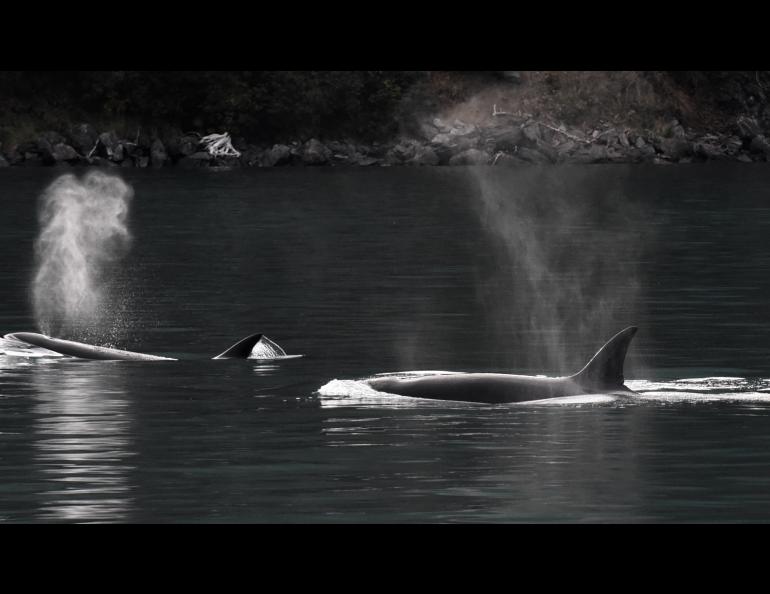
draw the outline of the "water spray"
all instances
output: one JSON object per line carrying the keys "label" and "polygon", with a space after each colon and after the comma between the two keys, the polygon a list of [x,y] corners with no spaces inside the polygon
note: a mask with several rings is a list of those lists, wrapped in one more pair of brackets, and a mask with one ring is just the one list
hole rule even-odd
{"label": "water spray", "polygon": [[133,189],[117,176],[96,171],[88,173],[80,180],[73,174],[59,176],[40,196],[38,216],[41,229],[35,243],[36,271],[32,286],[32,299],[35,317],[40,330],[46,334],[77,339],[105,339],[105,333],[114,313],[114,303],[110,296],[109,283],[121,258],[127,253],[132,239],[126,223]]}

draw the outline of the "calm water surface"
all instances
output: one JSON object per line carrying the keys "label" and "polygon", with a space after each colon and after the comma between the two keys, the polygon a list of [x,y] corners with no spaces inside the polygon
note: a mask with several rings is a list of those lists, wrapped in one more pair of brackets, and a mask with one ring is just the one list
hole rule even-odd
{"label": "calm water surface", "polygon": [[[113,346],[181,358],[177,363],[100,362],[48,357],[21,357],[0,349],[0,522],[710,522],[770,521],[770,168],[756,163],[665,167],[591,166],[517,170],[446,168],[406,169],[290,169],[200,172],[119,170],[136,192],[131,208],[132,251],[112,274],[113,324],[104,334]],[[591,396],[540,403],[498,406],[389,397],[372,391],[356,381],[378,373],[416,370],[505,371],[554,375],[578,370],[612,334],[632,323],[640,328],[627,359],[626,378],[640,396],[630,399]],[[38,195],[61,169],[0,170],[0,333],[36,329],[29,300]],[[208,360],[240,338],[260,331],[303,359],[269,363]]]}

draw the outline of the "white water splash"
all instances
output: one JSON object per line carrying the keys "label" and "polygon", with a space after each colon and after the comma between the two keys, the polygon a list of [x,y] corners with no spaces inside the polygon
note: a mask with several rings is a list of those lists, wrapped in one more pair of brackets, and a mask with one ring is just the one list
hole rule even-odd
{"label": "white water splash", "polygon": [[356,406],[370,406],[378,408],[384,407],[391,408],[410,408],[431,406],[446,407],[451,404],[460,404],[445,401],[416,398],[388,393],[375,390],[363,380],[339,380],[335,379],[320,387],[318,392],[322,406],[330,408]]}
{"label": "white water splash", "polygon": [[644,380],[635,380],[627,381],[626,385],[636,392],[634,399],[638,402],[643,402],[664,404],[687,403],[695,404],[708,403],[748,402],[762,404],[770,404],[770,379],[758,378],[751,379],[738,377],[707,377],[703,378],[693,378],[659,382]]}
{"label": "white water splash", "polygon": [[32,287],[32,298],[35,315],[39,328],[46,334],[83,340],[93,338],[103,332],[111,314],[108,281],[130,246],[131,236],[127,226],[127,218],[133,191],[123,180],[116,176],[95,171],[87,173],[80,181],[72,174],[61,175],[47,188],[40,198],[39,219],[41,230],[35,244],[37,268]]}
{"label": "white water splash", "polygon": [[0,356],[22,357],[27,358],[56,357],[62,357],[65,355],[41,347],[37,347],[21,341],[5,337],[0,337]]}

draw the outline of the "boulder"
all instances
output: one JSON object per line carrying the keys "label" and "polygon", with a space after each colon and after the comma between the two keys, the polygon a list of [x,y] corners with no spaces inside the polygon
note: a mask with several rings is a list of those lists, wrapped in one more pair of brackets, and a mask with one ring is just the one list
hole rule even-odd
{"label": "boulder", "polygon": [[17,149],[22,155],[26,156],[27,153],[38,153],[37,143],[35,142],[26,141],[21,143],[17,145]]}
{"label": "boulder", "polygon": [[151,165],[156,168],[162,167],[168,159],[168,155],[164,145],[160,139],[155,139],[152,143],[150,149]]}
{"label": "boulder", "polygon": [[569,155],[577,150],[578,150],[579,146],[577,142],[572,140],[567,140],[567,141],[559,145],[555,149],[558,160],[563,160]]}
{"label": "boulder", "polygon": [[437,156],[439,160],[439,165],[447,165],[453,154],[452,148],[448,146],[444,145],[437,145],[431,144],[430,147],[434,152]]}
{"label": "boulder", "polygon": [[56,144],[63,143],[67,140],[60,134],[56,132],[52,131],[47,131],[42,133],[38,137],[38,144],[44,144],[52,146]]}
{"label": "boulder", "polygon": [[746,116],[739,116],[736,121],[736,125],[740,136],[743,139],[750,139],[757,135],[761,135],[762,131],[758,121],[754,118]]}
{"label": "boulder", "polygon": [[571,136],[565,136],[565,138],[573,140],[578,139],[577,141],[587,141],[589,138],[587,134],[583,130],[576,128],[567,128],[566,126],[562,125],[563,130]]}
{"label": "boulder", "polygon": [[669,122],[663,127],[663,135],[667,138],[685,138],[686,134],[684,128],[677,119],[674,119]]}
{"label": "boulder", "polygon": [[374,142],[369,146],[363,146],[359,147],[362,152],[370,157],[374,157],[380,159],[384,158],[390,149],[394,148],[386,143]]}
{"label": "boulder", "polygon": [[696,157],[705,160],[718,160],[726,158],[725,149],[720,145],[712,142],[704,141],[701,141],[693,143],[693,152]]}
{"label": "boulder", "polygon": [[466,136],[471,135],[477,132],[477,128],[473,125],[465,123],[457,119],[454,126],[450,128],[449,133],[448,131],[449,136]]}
{"label": "boulder", "polygon": [[82,155],[86,156],[94,146],[98,138],[98,134],[94,128],[89,124],[85,123],[81,123],[72,127],[69,132],[69,144]]}
{"label": "boulder", "polygon": [[546,157],[550,163],[556,163],[559,159],[559,154],[555,148],[549,145],[544,142],[538,142],[534,148],[538,152]]}
{"label": "boulder", "polygon": [[430,142],[434,145],[443,146],[451,146],[455,139],[447,133],[439,133],[432,138]]}
{"label": "boulder", "polygon": [[678,139],[684,139],[686,136],[686,132],[683,126],[677,122],[671,129],[671,137]]}
{"label": "boulder", "polygon": [[355,146],[352,142],[342,141],[333,141],[326,143],[326,147],[332,152],[332,158],[336,158],[338,159],[342,157],[349,159],[351,155],[355,153]]}
{"label": "boulder", "polygon": [[247,146],[244,151],[242,151],[240,159],[242,165],[247,166],[252,166],[259,165],[261,160],[262,152],[261,150],[254,146]]}
{"label": "boulder", "polygon": [[166,150],[169,157],[177,159],[194,154],[197,150],[199,143],[199,138],[193,135],[182,135],[180,136],[173,136],[166,142]]}
{"label": "boulder", "polygon": [[647,162],[651,161],[655,158],[656,152],[654,148],[651,144],[646,144],[639,148],[636,149],[641,157],[642,160]]}
{"label": "boulder", "polygon": [[439,164],[439,158],[435,151],[430,146],[421,146],[416,149],[415,154],[411,162],[416,165],[427,166],[434,166]]}
{"label": "boulder", "polygon": [[496,152],[500,151],[509,152],[514,152],[522,142],[524,135],[521,129],[517,127],[513,127],[496,130],[490,134],[488,141],[489,146]]}
{"label": "boulder", "polygon": [[99,144],[95,152],[96,156],[104,157],[111,160],[115,160],[116,152],[117,147],[121,144],[114,130],[100,134],[98,137]]}
{"label": "boulder", "polygon": [[749,148],[751,152],[756,153],[762,153],[766,155],[770,155],[770,143],[764,135],[756,135],[751,141]]}
{"label": "boulder", "polygon": [[599,145],[595,143],[591,143],[593,144],[580,146],[571,157],[570,162],[585,164],[603,163],[609,161],[610,157],[608,149],[605,145]]}
{"label": "boulder", "polygon": [[478,137],[472,136],[465,136],[463,137],[457,137],[455,141],[450,148],[453,152],[455,154],[461,153],[473,148],[478,148]]}
{"label": "boulder", "polygon": [[432,138],[439,133],[439,129],[435,126],[427,122],[421,122],[418,127],[420,137],[428,140]]}
{"label": "boulder", "polygon": [[416,153],[417,145],[414,141],[405,140],[398,143],[388,154],[391,154],[397,161],[407,161],[413,159]]}
{"label": "boulder", "polygon": [[276,144],[271,148],[264,152],[261,159],[261,167],[270,167],[284,165],[288,164],[291,160],[292,155],[290,146],[282,144]]}
{"label": "boulder", "polygon": [[242,164],[240,158],[235,156],[221,156],[215,158],[210,164],[215,167],[231,169],[235,168],[239,168]]}
{"label": "boulder", "polygon": [[11,166],[10,165],[10,164],[1,154],[0,157],[0,168],[7,167]]}
{"label": "boulder", "polygon": [[366,154],[362,152],[357,152],[351,156],[350,164],[358,166],[373,166],[378,165],[382,162],[379,158]]}
{"label": "boulder", "polygon": [[139,148],[138,145],[131,141],[124,140],[120,142],[120,146],[122,147],[124,159],[130,158],[131,157],[135,158],[141,155],[146,155],[148,151]]}
{"label": "boulder", "polygon": [[36,151],[23,151],[23,159],[22,166],[41,166],[45,164],[40,154]]}
{"label": "boulder", "polygon": [[54,150],[53,148],[54,144],[61,143],[64,139],[61,135],[55,132],[50,131],[42,133],[38,136],[33,148],[29,147],[31,149],[27,152],[38,154],[41,161],[46,165],[53,165],[57,163],[57,161],[53,154]]}
{"label": "boulder", "polygon": [[524,125],[521,130],[524,138],[529,141],[529,143],[533,145],[538,142],[542,140],[542,136],[539,124],[535,122],[531,122]]}
{"label": "boulder", "polygon": [[138,134],[134,137],[133,144],[138,148],[149,153],[154,137],[152,137],[147,133],[139,129]]}
{"label": "boulder", "polygon": [[515,154],[516,157],[528,163],[538,165],[544,165],[552,163],[547,156],[536,150],[528,147],[521,147]]}
{"label": "boulder", "polygon": [[331,156],[331,151],[317,139],[314,138],[307,141],[304,146],[301,155],[303,164],[312,166],[327,165]]}
{"label": "boulder", "polygon": [[446,122],[439,118],[434,118],[432,122],[433,126],[439,130],[439,132],[448,133],[451,128]]}
{"label": "boulder", "polygon": [[80,158],[76,150],[72,147],[63,143],[57,143],[52,148],[51,155],[55,162],[63,162],[76,160]]}
{"label": "boulder", "polygon": [[242,152],[248,148],[248,144],[244,136],[238,136],[231,139],[231,143],[234,148],[240,152]]}
{"label": "boulder", "polygon": [[113,151],[113,155],[112,160],[118,163],[122,162],[125,158],[128,152],[124,141],[120,141],[114,146]]}
{"label": "boulder", "polygon": [[691,143],[682,138],[665,138],[660,141],[658,148],[662,154],[671,159],[678,160],[692,155],[693,151]]}
{"label": "boulder", "polygon": [[623,147],[615,146],[607,146],[607,158],[608,162],[613,163],[624,163],[633,162],[635,159],[629,154],[630,150]]}
{"label": "boulder", "polygon": [[117,167],[118,165],[110,160],[106,158],[98,156],[93,156],[89,161],[90,164],[99,167]]}
{"label": "boulder", "polygon": [[743,146],[743,141],[739,137],[735,136],[731,136],[724,138],[720,139],[720,146],[724,148],[725,153],[730,156],[735,156],[742,150]]}
{"label": "boulder", "polygon": [[[208,166],[212,158],[207,152],[201,152],[180,158],[177,162],[176,165],[184,169],[194,169]],[[142,166],[138,160],[137,162],[137,166]]]}
{"label": "boulder", "polygon": [[469,149],[450,158],[449,165],[453,166],[460,165],[480,165],[489,163],[490,158],[489,154],[483,151],[476,149]]}
{"label": "boulder", "polygon": [[12,145],[4,150],[3,156],[6,158],[10,165],[18,165],[22,163],[24,159],[24,155],[19,151],[17,146]]}

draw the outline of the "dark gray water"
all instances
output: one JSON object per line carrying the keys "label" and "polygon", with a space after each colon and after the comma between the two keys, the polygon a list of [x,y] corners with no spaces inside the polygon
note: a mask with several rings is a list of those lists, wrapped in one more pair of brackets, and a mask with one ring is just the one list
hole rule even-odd
{"label": "dark gray water", "polygon": [[[452,168],[345,170],[284,169],[228,172],[120,171],[135,191],[130,220],[134,247],[112,276],[112,324],[103,334],[112,346],[185,359],[176,363],[97,362],[0,354],[0,522],[717,522],[770,521],[770,379],[770,169],[759,163],[668,167],[610,166],[513,170]],[[632,399],[590,396],[541,403],[497,406],[381,396],[355,381],[377,373],[416,370],[475,370],[558,374],[577,371],[612,334],[632,323],[640,328],[627,359],[626,376],[640,395]],[[0,170],[0,333],[36,329],[30,302],[37,197],[60,171]],[[238,339],[262,331],[299,359],[268,363],[208,360]]]}

